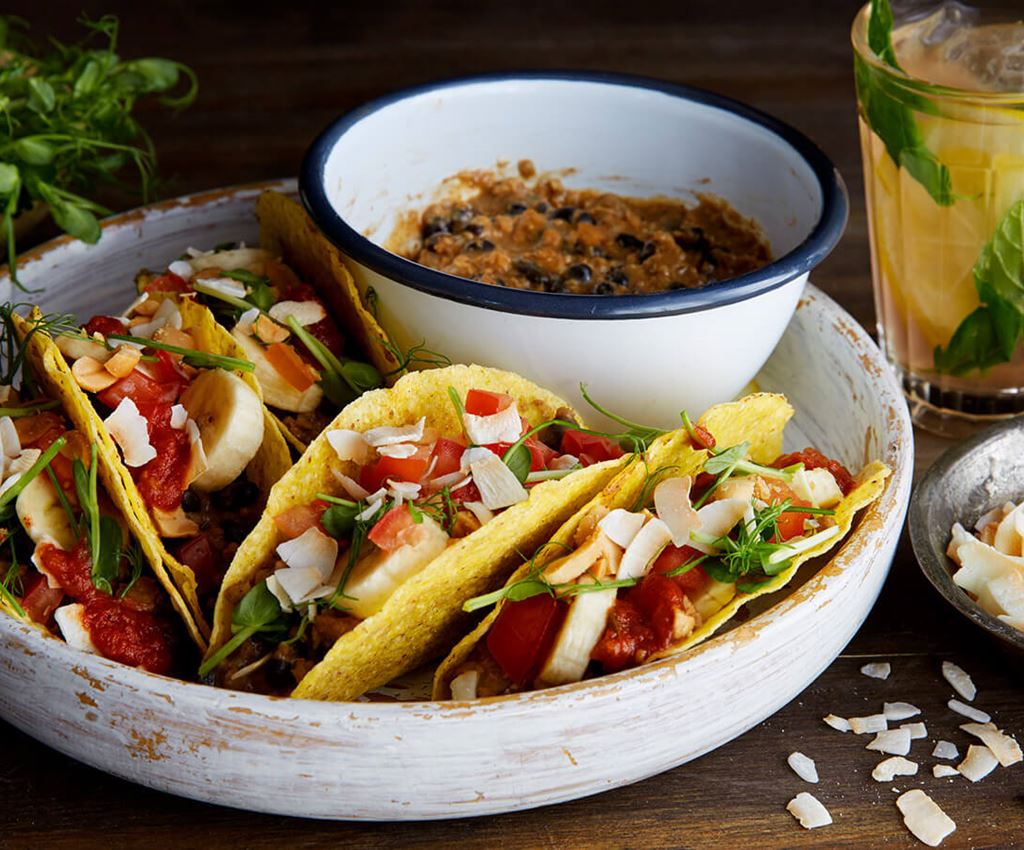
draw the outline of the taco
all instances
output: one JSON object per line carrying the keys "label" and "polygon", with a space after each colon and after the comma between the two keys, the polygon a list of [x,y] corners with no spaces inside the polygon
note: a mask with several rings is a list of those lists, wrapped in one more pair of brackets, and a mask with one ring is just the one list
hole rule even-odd
{"label": "taco", "polygon": [[682,652],[710,637],[748,601],[783,588],[804,562],[831,549],[850,529],[855,513],[879,496],[889,471],[882,463],[869,463],[855,478],[842,465],[812,449],[782,456],[782,430],[793,411],[782,395],[758,394],[709,409],[699,424],[716,439],[707,450],[694,448],[689,428],[663,436],[650,446],[643,464],[633,463],[572,517],[496,592],[467,602],[467,611],[496,605],[437,669],[434,682],[435,699],[472,699],[566,684],[639,665]]}
{"label": "taco", "polygon": [[264,192],[255,209],[261,225],[261,248],[232,243],[203,252],[190,247],[162,273],[143,271],[135,278],[139,292],[192,298],[212,310],[217,321],[230,333],[237,348],[231,354],[251,361],[265,401],[287,440],[301,453],[342,407],[366,390],[383,386],[386,376],[396,375],[402,366],[373,315],[363,306],[353,281],[334,246],[320,233],[300,205],[278,192]]}
{"label": "taco", "polygon": [[235,555],[218,600],[210,649],[200,673],[216,684],[234,689],[325,700],[350,700],[443,653],[470,624],[460,607],[465,599],[500,586],[518,562],[517,551],[531,550],[604,486],[630,459],[614,440],[576,428],[578,417],[561,399],[514,374],[478,366],[456,366],[405,375],[392,389],[371,391],[344,409],[272,491],[263,518]]}
{"label": "taco", "polygon": [[[34,332],[31,342],[40,349],[40,361],[76,426],[97,444],[102,464],[115,473],[108,487],[126,501],[136,534],[158,553],[204,635],[227,563],[240,543],[257,522],[271,487],[291,465],[290,449],[264,406],[249,362],[233,357],[234,344],[205,307],[150,294],[125,317],[95,316],[82,328],[49,322],[48,333]],[[29,320],[20,320],[22,335],[42,319],[37,310]]]}
{"label": "taco", "polygon": [[131,507],[122,490],[108,485],[114,476],[88,432],[76,426],[44,359],[49,346],[33,333],[23,342],[17,337],[10,307],[0,308],[6,369],[1,384],[0,445],[0,607],[8,614],[65,640],[71,647],[156,673],[186,675],[205,642],[153,545],[135,531],[130,520]]}

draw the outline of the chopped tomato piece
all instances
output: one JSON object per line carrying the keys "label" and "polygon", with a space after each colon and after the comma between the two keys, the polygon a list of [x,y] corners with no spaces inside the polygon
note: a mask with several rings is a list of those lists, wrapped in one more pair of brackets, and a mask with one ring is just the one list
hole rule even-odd
{"label": "chopped tomato piece", "polygon": [[163,350],[155,350],[156,361],[148,365],[158,381],[163,384],[176,384],[181,385],[185,383],[186,379],[178,368],[178,362],[182,357]]}
{"label": "chopped tomato piece", "polygon": [[558,457],[559,453],[535,437],[528,437],[524,443],[530,452],[531,456],[531,471],[538,471],[546,469],[551,461]]}
{"label": "chopped tomato piece", "polygon": [[492,656],[512,683],[521,687],[534,674],[546,650],[554,639],[560,619],[560,604],[555,598],[547,594],[540,594],[520,601],[507,602],[495,620],[487,634],[486,645]]}
{"label": "chopped tomato piece", "polygon": [[450,474],[459,470],[462,456],[465,451],[465,446],[454,440],[441,437],[435,443],[431,453],[431,459],[436,459],[432,474],[435,478]]}
{"label": "chopped tomato piece", "polygon": [[110,316],[100,315],[91,318],[88,323],[82,328],[88,336],[98,333],[105,337],[111,334],[124,334],[128,331],[126,325],[119,319]]}
{"label": "chopped tomato piece", "polygon": [[62,588],[51,588],[45,576],[38,574],[26,579],[26,592],[20,603],[26,613],[32,621],[44,625],[49,623],[54,611],[60,606],[65,594]]}
{"label": "chopped tomato piece", "polygon": [[798,463],[803,463],[806,469],[825,468],[831,473],[844,496],[848,495],[856,487],[856,481],[850,472],[839,462],[828,457],[816,449],[806,447],[803,451],[786,454],[777,459],[772,465],[776,468],[783,468]]}
{"label": "chopped tomato piece", "polygon": [[691,438],[691,444],[697,449],[713,449],[716,445],[716,441],[714,437],[708,430],[698,423],[693,423],[694,434]]}
{"label": "chopped tomato piece", "polygon": [[414,528],[417,524],[406,504],[402,503],[389,510],[372,528],[367,535],[368,539],[384,551],[394,551],[409,541],[409,530]]}
{"label": "chopped tomato piece", "polygon": [[191,440],[186,430],[170,428],[170,404],[139,404],[140,413],[147,419],[150,441],[157,455],[143,466],[132,468],[131,473],[138,486],[142,497],[147,506],[160,508],[167,511],[173,511],[179,506],[186,486],[185,482],[191,461]]}
{"label": "chopped tomato piece", "polygon": [[482,500],[482,496],[475,483],[471,481],[470,482],[449,492],[453,502],[457,504],[463,504],[469,502],[478,502]]}
{"label": "chopped tomato piece", "polygon": [[591,653],[591,658],[601,664],[606,673],[614,673],[636,665],[647,649],[654,641],[653,631],[644,623],[643,614],[627,599],[619,597],[610,611],[605,631]]}
{"label": "chopped tomato piece", "polygon": [[156,277],[147,284],[143,290],[147,293],[187,293],[192,291],[190,285],[185,279],[178,275],[173,273],[168,272],[164,274]]}
{"label": "chopped tomato piece", "polygon": [[273,517],[274,523],[283,535],[291,539],[299,536],[312,527],[317,527],[322,533],[321,518],[327,507],[325,502],[317,500],[312,503],[294,506]]}
{"label": "chopped tomato piece", "polygon": [[500,393],[476,389],[470,389],[467,394],[464,405],[466,412],[473,415],[484,416],[493,415],[506,409],[513,403],[513,399],[508,395]]}
{"label": "chopped tomato piece", "polygon": [[112,410],[125,398],[130,398],[141,408],[145,405],[163,404],[167,405],[174,404],[186,379],[179,375],[176,381],[153,380],[137,368],[130,373],[96,395],[96,400]]}
{"label": "chopped tomato piece", "polygon": [[44,568],[64,590],[69,595],[80,601],[86,601],[98,592],[91,580],[91,560],[88,542],[83,539],[74,549],[65,551],[53,544],[45,543],[37,547],[36,555]]}
{"label": "chopped tomato piece", "polygon": [[265,353],[268,360],[280,376],[300,392],[304,392],[315,383],[316,375],[309,365],[301,358],[293,347],[286,343],[273,343],[267,347]]}
{"label": "chopped tomato piece", "polygon": [[428,464],[428,458],[415,455],[407,458],[382,457],[378,460],[362,468],[360,475],[360,484],[372,494],[383,486],[388,479],[412,482],[418,482],[426,471]]}
{"label": "chopped tomato piece", "polygon": [[563,434],[561,445],[561,454],[569,454],[578,457],[584,466],[621,457],[625,452],[613,439],[572,429],[567,429]]}
{"label": "chopped tomato piece", "polygon": [[196,578],[198,594],[203,597],[217,590],[225,570],[218,565],[218,557],[207,535],[202,533],[187,541],[178,548],[177,553],[178,559],[192,570]]}
{"label": "chopped tomato piece", "polygon": [[[670,572],[679,568],[685,564],[703,557],[699,551],[688,546],[677,547],[670,545],[663,550],[652,566],[652,573],[662,574]],[[706,585],[709,578],[699,564],[682,573],[670,577],[682,591],[692,598],[696,594]]]}
{"label": "chopped tomato piece", "polygon": [[[779,541],[783,541],[804,535],[804,521],[809,518],[811,514],[795,511],[786,511],[779,516],[777,524]],[[763,478],[762,480],[771,492],[771,503],[776,504],[788,499],[794,507],[803,506],[809,506],[809,503],[798,498],[790,487],[779,479]]]}
{"label": "chopped tomato piece", "polygon": [[626,599],[635,606],[643,616],[654,637],[654,642],[644,648],[650,651],[657,651],[666,647],[672,642],[676,611],[684,608],[684,593],[672,579],[652,572],[645,576],[639,585],[629,590],[626,595]]}

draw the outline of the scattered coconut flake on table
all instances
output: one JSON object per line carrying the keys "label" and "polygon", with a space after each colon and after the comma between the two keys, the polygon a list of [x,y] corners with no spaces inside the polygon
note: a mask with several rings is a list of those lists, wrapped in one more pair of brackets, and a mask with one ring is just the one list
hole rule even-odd
{"label": "scattered coconut flake on table", "polygon": [[908,754],[911,746],[911,736],[909,731],[904,728],[880,731],[870,743],[866,745],[866,749],[895,755],[904,756]]}
{"label": "scattered coconut flake on table", "polygon": [[814,760],[799,752],[793,752],[787,758],[787,762],[793,771],[802,779],[810,783],[819,783],[819,778]]}
{"label": "scattered coconut flake on table", "polygon": [[927,732],[926,725],[922,722],[916,722],[903,724],[898,728],[907,730],[910,734],[911,740],[915,740],[922,739],[927,737]]}
{"label": "scattered coconut flake on table", "polygon": [[873,678],[884,680],[888,678],[891,672],[891,665],[887,662],[874,662],[863,665],[859,671],[864,675]]}
{"label": "scattered coconut flake on table", "polygon": [[887,703],[887,702],[883,704],[883,713],[887,720],[892,721],[900,721],[920,714],[920,709],[910,703],[902,702]]}
{"label": "scattered coconut flake on table", "polygon": [[846,718],[840,717],[833,714],[829,714],[822,719],[827,725],[836,730],[842,732],[847,732],[851,731],[851,724]]}
{"label": "scattered coconut flake on table", "polygon": [[991,716],[984,712],[955,699],[950,699],[947,704],[951,710],[979,723],[987,723],[991,721]]}
{"label": "scattered coconut flake on table", "polygon": [[931,847],[936,847],[956,829],[956,825],[930,797],[918,788],[902,794],[895,802],[903,816],[904,822],[910,832],[921,841]]}
{"label": "scattered coconut flake on table", "polygon": [[1024,757],[1020,746],[1016,739],[999,730],[991,723],[980,724],[976,723],[970,723],[959,726],[962,730],[980,739],[983,743],[995,756],[1003,767],[1008,767],[1021,761]]}
{"label": "scattered coconut flake on table", "polygon": [[849,718],[849,723],[852,730],[855,734],[863,734],[874,733],[885,731],[888,727],[887,720],[884,714],[878,714],[862,717],[855,717]]}
{"label": "scattered coconut flake on table", "polygon": [[932,756],[937,758],[948,759],[958,758],[959,753],[958,749],[954,743],[940,739],[936,744],[932,752]]}
{"label": "scattered coconut flake on table", "polygon": [[820,801],[807,792],[801,792],[787,804],[787,810],[799,821],[800,825],[806,829],[812,829],[828,825],[833,822],[829,812]]}
{"label": "scattered coconut flake on table", "polygon": [[918,764],[901,756],[894,756],[880,762],[873,770],[871,776],[876,782],[890,782],[897,776],[903,776],[916,775],[918,771]]}
{"label": "scattered coconut flake on table", "polygon": [[978,782],[994,770],[998,766],[999,761],[990,749],[986,746],[971,744],[968,749],[966,757],[957,767],[958,772],[973,782]]}
{"label": "scattered coconut flake on table", "polygon": [[954,690],[967,701],[973,701],[976,695],[977,690],[970,676],[961,668],[957,665],[945,660],[942,664],[942,675]]}
{"label": "scattered coconut flake on table", "polygon": [[953,766],[944,764],[935,764],[932,769],[933,776],[936,778],[947,778],[957,776],[959,775],[959,771]]}

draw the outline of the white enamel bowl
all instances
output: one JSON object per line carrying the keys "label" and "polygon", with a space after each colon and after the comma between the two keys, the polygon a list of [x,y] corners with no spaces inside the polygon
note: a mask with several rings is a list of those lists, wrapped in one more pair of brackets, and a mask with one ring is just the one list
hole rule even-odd
{"label": "white enamel bowl", "polygon": [[[326,130],[307,153],[300,180],[301,196],[314,219],[351,260],[351,269],[361,290],[375,289],[384,321],[404,349],[420,341],[456,360],[514,369],[578,403],[582,381],[594,397],[619,414],[666,427],[677,425],[680,408],[696,413],[739,392],[768,358],[788,323],[811,270],[835,246],[845,225],[847,206],[841,178],[824,154],[800,133],[759,112],[707,92],[622,75],[538,74],[470,78],[400,92],[345,115]],[[565,184],[635,196],[666,195],[692,200],[696,191],[717,194],[763,225],[777,260],[758,272],[702,289],[616,297],[539,293],[472,282],[420,266],[383,249],[401,218],[429,202],[444,179],[467,169],[486,169],[527,158],[547,170],[572,168]]]}
{"label": "white enamel bowl", "polygon": [[[57,750],[118,776],[179,795],[250,810],[332,819],[426,819],[497,813],[568,800],[639,780],[695,758],[743,733],[799,694],[839,653],[866,617],[886,577],[908,502],[913,454],[911,428],[902,397],[878,350],[853,320],[828,298],[809,286],[782,341],[758,377],[764,388],[785,391],[798,411],[788,436],[790,449],[814,445],[854,467],[881,457],[895,472],[880,501],[867,510],[834,561],[784,598],[769,600],[761,614],[682,657],[574,686],[468,704],[417,702],[327,704],[244,695],[155,676],[82,653],[0,615],[0,717]],[[138,267],[160,267],[187,247],[257,236],[252,207],[260,187],[246,187],[171,202],[110,219],[97,246],[60,239],[24,257],[22,273],[26,285],[45,287],[39,297],[47,310],[73,310],[83,317],[124,306]],[[9,283],[0,280],[0,298],[9,295]]]}

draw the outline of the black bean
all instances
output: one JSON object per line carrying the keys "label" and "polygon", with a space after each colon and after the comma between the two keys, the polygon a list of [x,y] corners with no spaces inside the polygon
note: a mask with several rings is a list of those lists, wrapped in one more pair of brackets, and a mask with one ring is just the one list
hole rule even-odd
{"label": "black bean", "polygon": [[222,524],[222,530],[225,538],[228,542],[237,543],[241,543],[247,535],[248,530],[243,524],[233,521],[227,521]]}
{"label": "black bean", "polygon": [[536,204],[535,209],[538,212],[542,213],[546,213],[549,208],[548,204],[544,202],[539,202],[541,203]]}
{"label": "black bean", "polygon": [[566,276],[585,283],[589,282],[592,277],[592,270],[590,266],[584,263],[578,263],[569,267],[566,271]]}
{"label": "black bean", "polygon": [[294,688],[296,680],[290,664],[283,660],[273,658],[262,666],[262,670],[267,682],[272,689],[279,691],[288,691]]}
{"label": "black bean", "polygon": [[628,274],[621,268],[612,268],[607,272],[606,279],[611,283],[620,286],[628,286],[630,282]]}
{"label": "black bean", "polygon": [[453,224],[457,223],[462,224],[466,224],[474,217],[475,213],[471,206],[466,206],[464,207],[458,207],[453,210],[450,217]]}
{"label": "black bean", "polygon": [[197,493],[190,489],[183,493],[181,505],[183,510],[187,512],[198,512],[202,510],[202,499]]}
{"label": "black bean", "polygon": [[243,478],[234,482],[223,489],[212,494],[211,500],[216,508],[227,511],[234,511],[248,506],[255,503],[259,498],[259,488],[247,479]]}
{"label": "black bean", "polygon": [[593,216],[585,211],[581,211],[577,216],[575,220],[577,224],[581,223],[585,223],[594,224],[595,220]]}
{"label": "black bean", "polygon": [[525,278],[532,283],[539,284],[548,277],[544,272],[531,262],[524,260],[517,260],[514,266],[516,271],[520,273]]}
{"label": "black bean", "polygon": [[679,247],[688,250],[696,250],[702,252],[706,251],[711,247],[701,227],[692,227],[683,230],[673,236],[674,240]]}
{"label": "black bean", "polygon": [[608,256],[604,249],[597,245],[595,245],[590,247],[589,252],[590,256],[594,257],[603,258]]}
{"label": "black bean", "polygon": [[643,248],[644,243],[631,233],[619,233],[616,237],[616,243],[625,250],[639,250]]}
{"label": "black bean", "polygon": [[643,246],[639,255],[639,262],[643,263],[644,262],[655,254],[657,249],[653,241],[647,241]]}
{"label": "black bean", "polygon": [[551,293],[557,293],[564,292],[565,288],[565,285],[562,280],[556,278],[546,277],[542,285],[543,285],[544,291]]}
{"label": "black bean", "polygon": [[519,215],[526,211],[526,205],[519,202],[513,202],[507,206],[507,214],[512,215]]}
{"label": "black bean", "polygon": [[599,282],[593,289],[594,294],[601,295],[605,295],[612,294],[613,288],[611,284],[607,282]]}
{"label": "black bean", "polygon": [[494,250],[495,244],[491,241],[487,239],[479,239],[471,242],[466,245],[466,251],[487,252]]}
{"label": "black bean", "polygon": [[426,239],[436,234],[446,233],[450,232],[449,222],[441,217],[435,217],[425,222],[422,227],[422,237]]}
{"label": "black bean", "polygon": [[565,206],[558,208],[551,213],[551,218],[559,220],[571,221],[575,208],[571,206]]}
{"label": "black bean", "polygon": [[464,225],[463,232],[476,236],[478,236],[482,234],[484,230],[484,225],[472,221],[471,223]]}

